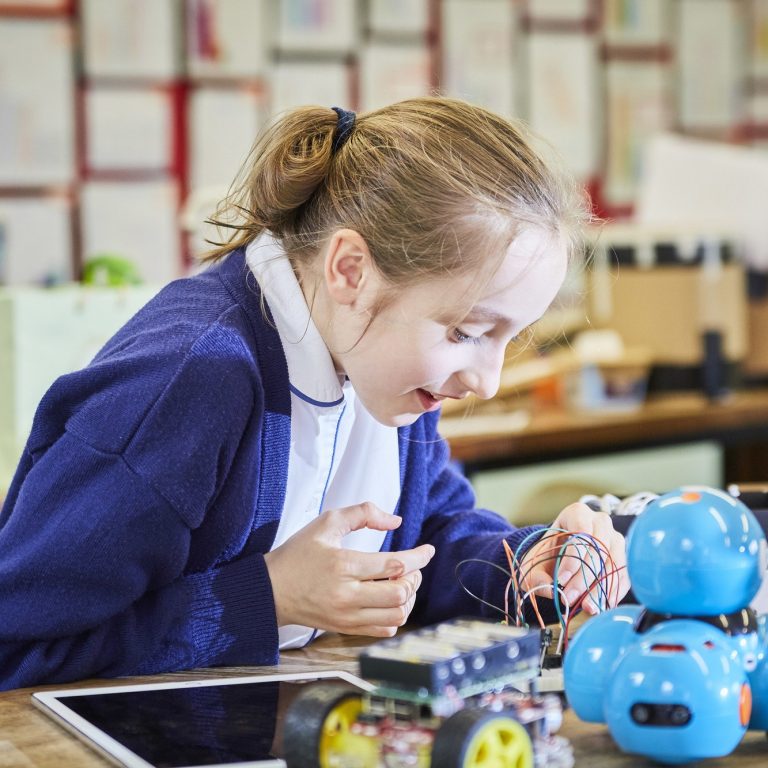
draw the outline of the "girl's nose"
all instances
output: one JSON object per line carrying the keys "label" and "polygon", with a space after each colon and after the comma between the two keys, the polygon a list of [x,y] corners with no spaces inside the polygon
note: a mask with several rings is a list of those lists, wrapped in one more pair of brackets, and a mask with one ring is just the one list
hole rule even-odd
{"label": "girl's nose", "polygon": [[459,375],[463,387],[481,399],[490,399],[496,394],[499,388],[504,356],[503,352],[499,355],[488,354],[475,360],[472,365],[468,365]]}

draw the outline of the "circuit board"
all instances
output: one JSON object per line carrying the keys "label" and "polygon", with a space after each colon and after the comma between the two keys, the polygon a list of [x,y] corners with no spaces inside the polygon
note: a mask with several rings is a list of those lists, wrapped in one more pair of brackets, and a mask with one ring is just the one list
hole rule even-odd
{"label": "circuit board", "polygon": [[462,696],[471,695],[494,684],[505,685],[517,679],[529,679],[539,675],[541,646],[541,630],[517,627],[479,619],[456,619],[372,644],[359,656],[360,675],[385,688],[418,691],[437,697],[450,688]]}

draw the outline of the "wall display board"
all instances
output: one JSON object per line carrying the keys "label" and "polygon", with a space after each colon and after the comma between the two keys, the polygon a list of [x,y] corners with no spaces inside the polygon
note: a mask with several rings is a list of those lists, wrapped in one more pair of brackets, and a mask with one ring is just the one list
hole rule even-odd
{"label": "wall display board", "polygon": [[612,207],[629,206],[634,201],[636,183],[642,169],[643,150],[649,138],[658,133],[671,128],[672,120],[671,91],[668,76],[668,64],[657,61],[626,61],[618,59],[607,62],[604,70],[605,86],[606,133],[603,180],[603,197]]}
{"label": "wall display board", "polygon": [[[540,138],[539,146],[562,162],[591,193],[597,213],[614,219],[630,216],[636,204],[647,143],[664,131],[763,149],[768,145],[768,0],[74,0],[0,0],[0,284],[46,283],[79,278],[85,261],[100,252],[132,259],[148,279],[165,280],[191,271],[205,235],[203,222],[240,169],[260,129],[280,113],[302,103],[370,110],[396,100],[435,93],[462,98],[527,122]],[[46,239],[45,256],[29,257],[30,243]],[[135,232],[115,215],[122,205]],[[22,232],[32,216],[36,233]]]}
{"label": "wall display board", "polygon": [[560,156],[567,167],[580,178],[586,181],[593,177],[598,167],[598,151],[602,138],[601,106],[598,94],[597,48],[595,38],[589,35],[552,32],[531,32],[527,39],[528,47],[527,54],[528,70],[526,104],[525,111],[532,127]]}
{"label": "wall display board", "polygon": [[421,44],[392,44],[369,42],[361,52],[360,74],[361,88],[361,109],[366,110],[375,109],[396,101],[428,94],[432,85],[430,53],[427,47]]}
{"label": "wall display board", "polygon": [[604,0],[603,34],[606,44],[612,46],[654,47],[666,44],[669,40],[671,3],[667,0]]}
{"label": "wall display board", "polygon": [[303,105],[320,105],[343,106],[351,104],[352,98],[354,73],[345,59],[317,61],[307,59],[285,58],[275,63],[271,73],[270,104],[270,112],[276,115],[290,108]]}
{"label": "wall display board", "polygon": [[704,132],[711,131],[724,132],[736,124],[744,111],[744,73],[746,69],[744,13],[744,5],[728,0],[709,0],[705,4],[694,0],[679,0],[678,6],[677,69],[679,81],[678,90],[678,123],[684,130]]}
{"label": "wall display board", "polygon": [[0,15],[0,186],[15,186],[22,187],[70,184],[75,178],[75,146],[76,142],[74,88],[74,39],[72,27],[65,19],[50,18],[28,19]]}
{"label": "wall display board", "polygon": [[270,62],[269,52],[273,41],[273,4],[268,0],[186,0],[185,28],[186,32],[186,72],[192,78],[206,78],[227,80],[234,78],[250,79],[262,77]]}
{"label": "wall display board", "polygon": [[93,87],[84,92],[85,119],[84,123],[85,151],[84,163],[87,173],[133,172],[171,171],[174,157],[174,129],[173,102],[168,89],[157,87]]}
{"label": "wall display board", "polygon": [[518,114],[517,84],[519,76],[518,58],[520,54],[515,7],[506,0],[445,0],[442,7],[442,86],[446,91],[510,117]]}

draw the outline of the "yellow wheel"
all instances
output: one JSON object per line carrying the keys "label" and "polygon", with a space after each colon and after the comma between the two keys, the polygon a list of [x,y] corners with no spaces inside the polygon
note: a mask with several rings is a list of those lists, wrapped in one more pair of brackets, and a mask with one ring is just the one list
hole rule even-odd
{"label": "yellow wheel", "polygon": [[319,761],[321,768],[334,768],[339,762],[334,760],[334,755],[342,755],[347,759],[355,757],[354,764],[364,768],[378,768],[378,746],[371,738],[351,733],[350,728],[355,723],[362,708],[361,697],[357,695],[343,699],[329,712],[322,726],[319,748]]}
{"label": "yellow wheel", "polygon": [[525,728],[511,716],[478,708],[467,708],[454,714],[442,724],[436,735],[433,747],[431,765],[437,768],[534,768],[534,758],[532,742]]}
{"label": "yellow wheel", "polygon": [[294,700],[286,714],[283,739],[284,747],[284,757],[289,768],[335,768],[339,763],[335,756],[356,757],[355,765],[361,768],[378,768],[378,745],[373,739],[349,732],[361,711],[362,703],[360,690],[338,683],[318,683],[308,687]]}

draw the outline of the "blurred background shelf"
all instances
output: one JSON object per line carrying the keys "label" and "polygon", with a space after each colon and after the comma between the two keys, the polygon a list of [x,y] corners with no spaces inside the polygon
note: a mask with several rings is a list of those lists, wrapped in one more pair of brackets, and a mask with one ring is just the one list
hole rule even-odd
{"label": "blurred background shelf", "polygon": [[532,412],[516,411],[499,415],[454,416],[441,420],[441,432],[450,444],[452,456],[461,463],[474,484],[480,505],[500,512],[519,524],[551,519],[565,505],[588,493],[625,496],[642,490],[661,492],[685,483],[723,487],[727,484],[767,477],[768,473],[768,389],[736,391],[716,403],[695,392],[652,395],[641,408],[630,412],[579,412],[553,407]]}

